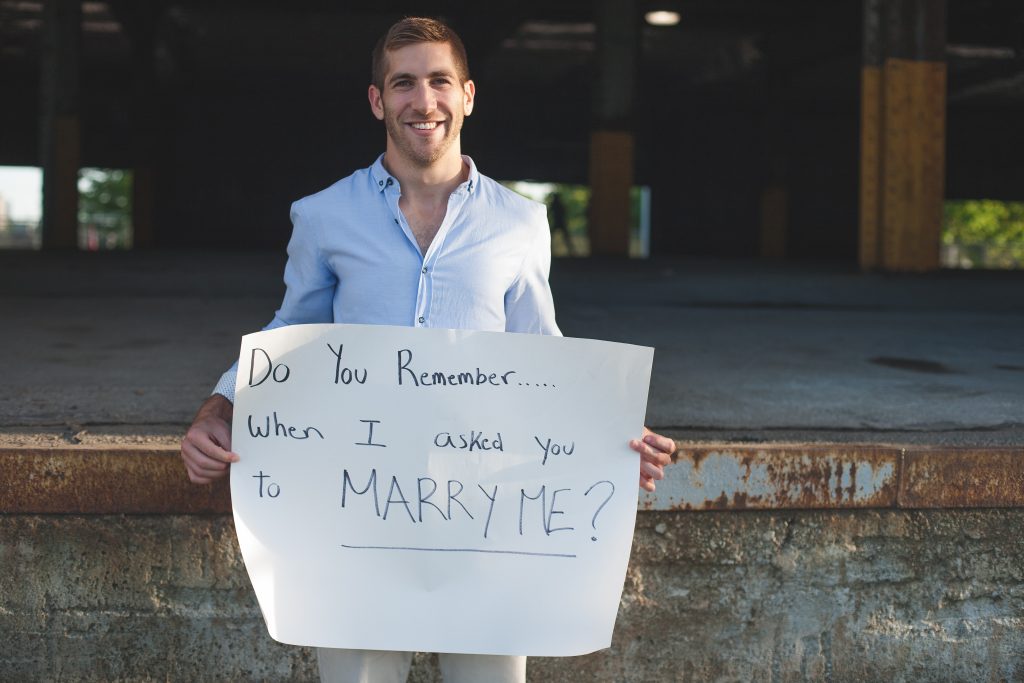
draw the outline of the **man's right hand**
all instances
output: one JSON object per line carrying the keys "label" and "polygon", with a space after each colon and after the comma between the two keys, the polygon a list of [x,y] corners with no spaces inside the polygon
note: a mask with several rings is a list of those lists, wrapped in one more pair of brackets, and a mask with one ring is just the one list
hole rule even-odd
{"label": "man's right hand", "polygon": [[233,412],[233,404],[220,394],[213,394],[200,408],[192,424],[182,441],[181,453],[190,481],[196,484],[208,484],[226,475],[229,471],[229,464],[239,460],[239,456],[231,451],[231,423]]}

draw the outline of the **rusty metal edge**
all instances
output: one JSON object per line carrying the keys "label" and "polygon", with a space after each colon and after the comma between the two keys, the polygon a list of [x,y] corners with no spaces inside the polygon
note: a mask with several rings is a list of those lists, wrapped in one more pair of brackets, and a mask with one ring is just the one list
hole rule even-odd
{"label": "rusty metal edge", "polygon": [[[205,487],[191,484],[186,477],[176,447],[81,446],[62,448],[0,447],[0,514],[230,514],[230,488],[226,479]],[[895,454],[896,478],[894,496],[883,503],[817,504],[759,504],[748,500],[718,501],[713,505],[695,508],[681,505],[680,510],[717,511],[793,509],[837,509],[1024,508],[1024,448],[992,447],[939,447],[836,443],[794,444],[705,443],[682,445],[675,460],[699,461],[708,451],[728,452],[755,459],[759,453],[789,453],[796,457],[812,457],[825,453],[843,453],[855,458],[886,452]]]}
{"label": "rusty metal edge", "polygon": [[952,508],[1013,508],[1024,507],[1024,448],[920,447],[916,446],[904,448],[901,480],[898,496],[898,506],[907,509]]}
{"label": "rusty metal edge", "polygon": [[675,460],[685,466],[681,469],[671,470],[655,494],[644,494],[640,500],[640,510],[694,511],[883,509],[896,507],[902,449],[892,445],[832,443],[723,443],[719,444],[683,444]]}
{"label": "rusty metal edge", "polygon": [[206,486],[193,485],[187,478],[176,447],[100,447],[90,446],[62,448],[0,448],[0,514],[228,514],[231,510],[228,479]]}

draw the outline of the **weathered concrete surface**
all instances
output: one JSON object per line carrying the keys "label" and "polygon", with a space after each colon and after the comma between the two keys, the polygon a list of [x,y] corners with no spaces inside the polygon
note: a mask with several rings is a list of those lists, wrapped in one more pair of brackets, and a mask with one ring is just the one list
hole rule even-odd
{"label": "weathered concrete surface", "polygon": [[[1024,510],[863,511],[641,513],[612,648],[579,658],[530,660],[530,681],[896,681],[1016,681],[1024,679],[1024,544],[1021,540]],[[226,516],[0,516],[0,681],[314,681],[315,661],[308,650],[278,645],[267,636]],[[431,656],[416,659],[414,682],[439,681]]]}
{"label": "weathered concrete surface", "polygon": [[[553,265],[552,280],[561,328],[568,335],[652,345],[657,349],[647,418],[650,425],[702,441],[812,441],[980,446],[1024,444],[1024,274],[941,273],[927,276],[870,275],[837,268],[682,260],[640,263],[561,261]],[[0,394],[0,429],[29,430],[58,435],[120,426],[126,435],[186,424],[219,375],[237,353],[240,336],[267,323],[281,300],[282,253],[227,253],[35,254],[0,252],[0,302],[7,334],[0,335],[0,372],[6,387]]]}

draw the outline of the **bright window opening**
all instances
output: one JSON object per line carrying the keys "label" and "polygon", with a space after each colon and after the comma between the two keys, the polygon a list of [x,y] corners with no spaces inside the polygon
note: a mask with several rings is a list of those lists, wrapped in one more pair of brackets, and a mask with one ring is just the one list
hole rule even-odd
{"label": "bright window opening", "polygon": [[130,170],[116,169],[82,168],[79,174],[78,244],[81,249],[91,251],[130,249],[132,245],[132,189],[133,175]]}
{"label": "bright window opening", "polygon": [[[545,204],[548,208],[548,219],[551,232],[551,254],[556,257],[585,257],[590,255],[588,228],[588,211],[591,193],[588,186],[556,183],[541,183],[529,181],[502,181],[504,185],[524,196]],[[650,188],[646,186],[631,187],[631,219],[629,255],[634,258],[647,258],[649,254],[650,228]]]}
{"label": "bright window opening", "polygon": [[0,249],[39,249],[41,244],[40,224],[42,213],[42,170],[37,167],[0,166]]}

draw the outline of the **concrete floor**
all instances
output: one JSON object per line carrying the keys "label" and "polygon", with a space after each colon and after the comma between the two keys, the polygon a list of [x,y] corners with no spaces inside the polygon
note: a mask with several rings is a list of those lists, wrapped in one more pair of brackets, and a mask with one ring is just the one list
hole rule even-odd
{"label": "concrete floor", "polygon": [[[732,261],[674,260],[615,262],[565,260],[554,263],[551,281],[564,334],[655,346],[656,352],[647,421],[681,439],[724,441],[840,441],[988,446],[1024,444],[1024,272],[992,273],[948,272],[920,276],[861,274],[850,268]],[[240,336],[268,323],[281,298],[283,253],[209,252],[66,253],[0,252],[0,309],[5,329],[0,341],[0,442],[14,444],[100,440],[174,442],[237,350]]]}

